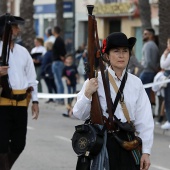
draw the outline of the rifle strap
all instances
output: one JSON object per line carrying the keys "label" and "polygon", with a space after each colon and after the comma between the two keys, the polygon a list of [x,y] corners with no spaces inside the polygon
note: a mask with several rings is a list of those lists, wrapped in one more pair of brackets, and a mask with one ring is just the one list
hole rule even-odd
{"label": "rifle strap", "polygon": [[[120,99],[119,102],[120,103],[125,117],[128,123],[130,123],[130,119],[128,111],[126,106],[124,100],[121,101]],[[109,72],[108,71],[109,80],[114,89],[116,93],[119,93],[119,90],[115,82],[115,81]]]}
{"label": "rifle strap", "polygon": [[112,106],[109,93],[110,93],[109,87],[106,81],[105,72],[104,74],[105,67],[103,63],[102,56],[102,54],[100,50],[99,40],[98,36],[97,25],[97,21],[95,20],[94,24],[94,28],[96,35],[96,46],[98,50],[97,53],[97,58],[99,58],[99,64],[102,77],[103,84],[105,93],[107,106],[108,110],[107,111],[109,115],[109,122],[110,124],[113,120],[112,111]]}

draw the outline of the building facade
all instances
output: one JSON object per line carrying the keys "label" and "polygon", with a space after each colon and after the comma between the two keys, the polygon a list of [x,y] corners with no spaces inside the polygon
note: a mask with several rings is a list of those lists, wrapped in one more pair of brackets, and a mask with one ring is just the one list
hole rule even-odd
{"label": "building facade", "polygon": [[[102,39],[112,32],[119,31],[123,32],[129,37],[134,36],[138,39],[134,50],[136,57],[140,60],[141,58],[142,38],[141,21],[140,21],[138,5],[138,0],[63,0],[64,8],[64,14],[63,16],[65,20],[65,36],[64,36],[66,43],[74,43],[75,49],[76,49],[83,44],[87,44],[87,40],[88,34],[87,30],[88,26],[88,14],[86,5],[94,5],[93,14],[96,16],[98,29],[99,38]],[[52,27],[57,25],[56,14],[56,10],[55,6],[56,4],[56,0],[34,0],[35,13],[34,14],[36,35],[46,38],[45,33],[45,29],[48,27]],[[149,0],[151,5],[152,21],[152,25],[158,35],[159,22],[158,13],[158,0]],[[14,8],[15,14],[19,16],[19,6],[20,0],[11,0],[15,1]]]}
{"label": "building facade", "polygon": [[139,16],[138,1],[136,0],[84,0],[76,0],[76,15],[75,19],[76,25],[76,32],[75,36],[76,44],[75,43],[76,48],[82,44],[84,43],[87,44],[87,25],[88,17],[86,5],[89,4],[94,5],[94,14],[97,20],[98,32],[100,40],[101,39],[105,38],[109,34],[113,32],[123,32],[129,37],[134,36],[137,38],[137,42],[135,47],[134,52],[137,58],[140,60],[141,58],[142,39],[141,22]]}

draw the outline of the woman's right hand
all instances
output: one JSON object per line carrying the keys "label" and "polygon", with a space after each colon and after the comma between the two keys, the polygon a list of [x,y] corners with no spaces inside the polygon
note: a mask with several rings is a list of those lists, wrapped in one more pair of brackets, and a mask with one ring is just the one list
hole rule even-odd
{"label": "woman's right hand", "polygon": [[8,74],[8,71],[7,73],[9,66],[0,66],[0,77]]}
{"label": "woman's right hand", "polygon": [[97,91],[98,87],[98,82],[97,78],[92,78],[87,82],[85,90],[85,96],[90,99],[93,93]]}

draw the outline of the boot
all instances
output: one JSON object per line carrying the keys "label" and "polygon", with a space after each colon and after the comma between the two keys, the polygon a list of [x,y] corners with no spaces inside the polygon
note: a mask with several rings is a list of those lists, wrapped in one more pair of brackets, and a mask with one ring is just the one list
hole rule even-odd
{"label": "boot", "polygon": [[17,154],[15,153],[9,152],[8,155],[9,165],[9,169],[11,169],[13,165],[19,156],[21,154]]}
{"label": "boot", "polygon": [[0,170],[11,170],[9,168],[8,159],[8,155],[6,154],[0,154]]}

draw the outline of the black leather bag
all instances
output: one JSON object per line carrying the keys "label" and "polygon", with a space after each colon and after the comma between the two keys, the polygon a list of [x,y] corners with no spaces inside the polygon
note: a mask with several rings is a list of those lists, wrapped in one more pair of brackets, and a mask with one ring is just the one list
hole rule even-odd
{"label": "black leather bag", "polygon": [[92,158],[96,156],[101,150],[103,145],[104,139],[104,135],[105,127],[102,128],[102,129],[98,126],[100,125],[93,124],[89,124],[85,123],[85,124],[75,126],[75,131],[72,138],[72,145],[73,149],[78,156],[84,156]]}

